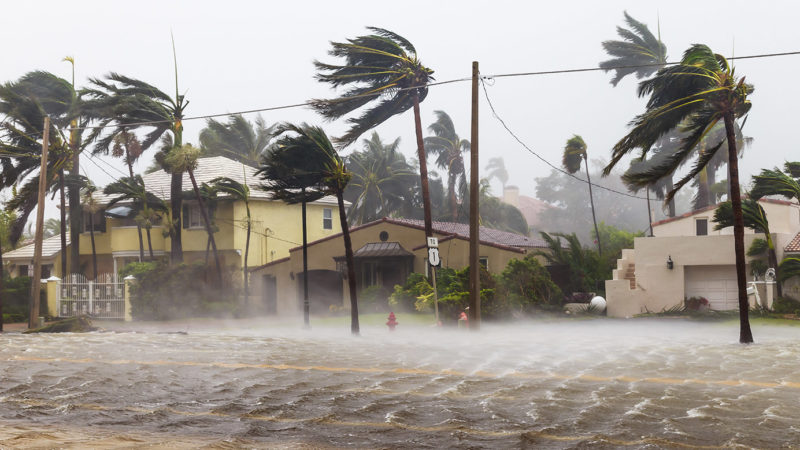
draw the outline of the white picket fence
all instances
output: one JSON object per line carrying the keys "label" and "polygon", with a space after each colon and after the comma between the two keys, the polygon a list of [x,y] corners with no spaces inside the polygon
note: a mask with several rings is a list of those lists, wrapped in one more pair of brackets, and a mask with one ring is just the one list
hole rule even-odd
{"label": "white picket fence", "polygon": [[98,274],[97,280],[91,281],[81,274],[69,274],[62,280],[58,282],[57,297],[57,316],[62,317],[69,317],[81,315],[89,315],[100,318],[117,319],[123,319],[125,311],[124,292],[124,282],[115,280],[115,275],[108,273]]}

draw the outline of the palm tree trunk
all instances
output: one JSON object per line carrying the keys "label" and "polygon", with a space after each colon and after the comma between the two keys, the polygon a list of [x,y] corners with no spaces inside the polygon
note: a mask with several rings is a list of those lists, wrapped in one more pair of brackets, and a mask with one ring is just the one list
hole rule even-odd
{"label": "palm tree trunk", "polygon": [[200,210],[203,217],[211,244],[216,266],[218,283],[217,287],[222,287],[222,271],[218,253],[213,233],[213,231],[209,217],[200,194],[198,186],[192,170],[188,170],[188,172],[196,197],[198,201]]}
{"label": "palm tree trunk", "polygon": [[458,217],[458,209],[456,193],[455,184],[457,178],[455,173],[448,174],[448,190],[450,205],[452,222],[456,222]]}
{"label": "palm tree trunk", "polygon": [[356,284],[354,259],[352,245],[346,214],[342,189],[337,189],[337,198],[339,209],[340,221],[343,235],[348,276],[348,283],[351,311],[351,333],[358,336],[360,332]]}
{"label": "palm tree trunk", "polygon": [[[433,237],[430,198],[426,157],[422,132],[418,93],[415,89],[413,96],[413,106],[415,125],[415,132],[417,141],[423,203],[424,222],[427,248],[427,237]],[[434,267],[431,267],[431,282],[433,289],[435,318],[437,326],[439,322],[438,309],[438,297],[436,281],[436,271]]]}
{"label": "palm tree trunk", "polygon": [[148,243],[148,247],[150,259],[151,261],[154,260],[154,255],[151,238],[151,228],[147,226],[146,231]]}
{"label": "palm tree trunk", "polygon": [[[674,196],[668,203],[668,217],[672,218],[676,216],[676,208]],[[672,175],[668,175],[666,182],[666,188],[667,192],[673,191],[674,187]]]}
{"label": "palm tree trunk", "polygon": [[[769,265],[777,271],[778,269],[778,262],[776,253],[774,243],[769,232],[768,231],[765,235],[768,246],[768,253]],[[776,276],[776,288],[778,298],[783,297],[782,288],[782,282],[778,281]]]}
{"label": "palm tree trunk", "polygon": [[649,236],[653,237],[652,222],[653,222],[652,217],[650,198],[649,192],[650,190],[649,185],[646,189],[647,206],[648,214]]}
{"label": "palm tree trunk", "polygon": [[90,210],[89,218],[90,230],[90,234],[92,253],[93,275],[93,280],[97,282],[97,257],[95,241],[94,234],[94,214]]}
{"label": "palm tree trunk", "polygon": [[593,200],[592,186],[589,173],[588,158],[584,157],[584,163],[586,170],[588,184],[589,186],[590,202],[594,226],[598,249],[598,255],[602,256],[602,249],[601,240],[597,224],[595,213],[595,208]]}
{"label": "palm tree trunk", "polygon": [[307,236],[307,219],[305,195],[305,188],[302,188],[302,200],[301,205],[303,244],[302,250],[303,256],[303,300],[304,326],[310,329],[310,321],[309,317],[310,313],[310,309],[308,293],[308,269]]}
{"label": "palm tree trunk", "polygon": [[170,228],[171,246],[171,255],[170,259],[172,264],[177,264],[183,262],[182,245],[181,237],[182,233],[182,187],[183,173],[173,173],[171,177],[170,197],[171,209],[171,214],[174,225]]}
{"label": "palm tree trunk", "polygon": [[248,305],[250,301],[250,296],[248,278],[248,264],[249,250],[251,234],[251,216],[249,206],[246,202],[245,204],[247,213],[247,229],[245,251],[243,266],[243,276],[244,288],[245,300]]}
{"label": "palm tree trunk", "polygon": [[61,246],[61,272],[60,274],[63,279],[67,269],[67,260],[66,237],[67,233],[66,228],[66,219],[67,217],[65,191],[65,181],[64,170],[60,169],[58,174],[60,187],[60,218],[61,222],[60,226]]}
{"label": "palm tree trunk", "polygon": [[744,242],[744,227],[741,198],[739,185],[738,164],[738,154],[736,145],[733,112],[728,111],[724,114],[724,118],[727,135],[728,149],[729,182],[731,190],[731,199],[734,222],[734,243],[739,303],[740,329],[740,343],[753,343],[753,337],[749,322],[749,307],[746,289],[746,268]]}
{"label": "palm tree trunk", "polygon": [[4,285],[4,267],[2,255],[3,255],[2,244],[0,240],[0,333],[4,332],[3,331],[3,307]]}
{"label": "palm tree trunk", "polygon": [[[144,249],[142,232],[141,225],[137,224],[137,229],[139,244],[140,254],[140,258],[139,262],[144,261]],[[134,175],[132,167],[132,163],[131,158],[126,145],[125,147],[126,157],[126,162],[129,169],[129,174],[132,181],[134,180]],[[142,200],[146,203],[146,198]],[[152,260],[152,250],[150,255]],[[149,240],[149,234],[148,237]]]}

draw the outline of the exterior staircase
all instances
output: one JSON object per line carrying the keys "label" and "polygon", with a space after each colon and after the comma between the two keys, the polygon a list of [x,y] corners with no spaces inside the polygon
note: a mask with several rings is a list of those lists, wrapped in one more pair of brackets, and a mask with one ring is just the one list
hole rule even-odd
{"label": "exterior staircase", "polygon": [[624,279],[629,280],[631,289],[635,289],[636,287],[635,268],[635,263],[632,263],[627,266],[627,268],[625,272]]}

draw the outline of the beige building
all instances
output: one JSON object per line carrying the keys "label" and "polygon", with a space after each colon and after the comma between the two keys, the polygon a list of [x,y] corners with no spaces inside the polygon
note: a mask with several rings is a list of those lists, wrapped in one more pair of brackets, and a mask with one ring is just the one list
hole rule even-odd
{"label": "beige building", "polygon": [[[716,206],[712,206],[653,224],[653,237],[635,238],[633,249],[624,250],[613,273],[613,279],[605,282],[609,316],[626,317],[648,312],[658,312],[682,305],[684,300],[691,297],[705,297],[713,310],[738,309],[738,292],[732,226],[715,232],[713,218]],[[787,254],[800,250],[800,245],[792,246],[792,242],[800,243],[800,207],[798,203],[764,198],[759,201],[766,212],[779,261]],[[745,228],[745,248],[749,248],[753,240],[764,235]],[[784,285],[787,294],[796,296],[800,291],[797,285],[788,283]],[[748,263],[748,281],[754,280]],[[762,297],[765,292],[762,285]]]}
{"label": "beige building", "polygon": [[[350,229],[359,292],[371,286],[382,286],[391,291],[396,284],[402,284],[411,272],[426,273],[427,255],[424,227],[422,220],[385,218]],[[309,243],[308,252],[309,296],[312,314],[327,312],[331,306],[349,307],[349,300],[342,234],[338,234]],[[296,247],[289,250],[290,256],[252,269],[252,279],[267,310],[279,314],[294,314],[302,309],[302,278],[303,270],[302,247]],[[501,273],[510,260],[524,258],[528,252],[546,248],[545,241],[513,233],[481,227],[479,255],[481,263],[492,273]],[[460,269],[469,265],[469,225],[459,223],[433,222],[434,234],[438,239],[442,267]]]}

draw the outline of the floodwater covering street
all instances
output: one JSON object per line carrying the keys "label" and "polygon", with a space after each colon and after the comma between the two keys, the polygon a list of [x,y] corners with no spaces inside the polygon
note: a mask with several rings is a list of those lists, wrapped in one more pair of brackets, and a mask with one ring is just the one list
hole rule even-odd
{"label": "floodwater covering street", "polygon": [[249,320],[217,328],[210,326],[172,327],[173,334],[142,326],[141,332],[29,335],[10,333],[0,335],[0,447],[178,447],[189,448],[284,447],[297,448],[380,447],[435,448],[458,447],[510,448],[527,447],[566,448],[627,446],[657,448],[739,446],[769,448],[800,444],[800,364],[800,327],[755,324],[756,345],[738,345],[738,324],[646,319],[624,321],[605,320],[537,321],[507,325],[485,325],[481,333],[405,326],[390,334],[385,327],[362,327],[362,337],[350,337],[349,327],[300,329],[293,324]]}

